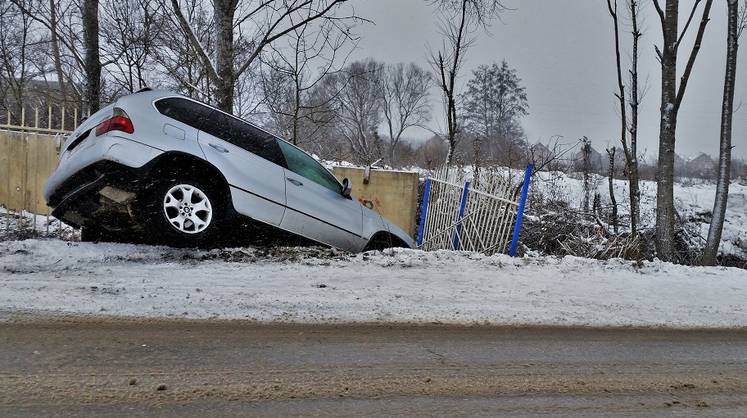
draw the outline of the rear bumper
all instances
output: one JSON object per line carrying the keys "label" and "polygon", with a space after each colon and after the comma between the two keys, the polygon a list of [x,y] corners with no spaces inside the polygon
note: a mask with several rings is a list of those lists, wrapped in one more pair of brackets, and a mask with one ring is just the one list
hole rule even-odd
{"label": "rear bumper", "polygon": [[93,220],[97,223],[103,223],[115,228],[132,226],[129,206],[130,202],[121,202],[109,201],[100,193],[106,186],[134,196],[142,189],[149,172],[149,164],[139,168],[133,168],[117,163],[109,161],[100,161],[82,169],[58,185],[48,198],[48,205],[53,208],[52,215],[75,227],[81,227]]}

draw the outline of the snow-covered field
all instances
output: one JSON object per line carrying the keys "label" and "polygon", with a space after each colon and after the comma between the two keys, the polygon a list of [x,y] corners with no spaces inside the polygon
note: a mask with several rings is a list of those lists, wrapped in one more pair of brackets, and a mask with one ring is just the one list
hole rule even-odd
{"label": "snow-covered field", "polygon": [[661,262],[644,262],[641,266],[623,260],[599,261],[575,258],[530,257],[521,259],[454,252],[424,252],[408,250],[350,255],[317,248],[238,249],[202,251],[131,245],[78,243],[53,240],[0,241],[0,317],[6,320],[29,313],[49,313],[151,317],[242,319],[266,322],[331,323],[355,322],[378,323],[392,322],[515,325],[685,327],[747,327],[747,269],[685,267]]}

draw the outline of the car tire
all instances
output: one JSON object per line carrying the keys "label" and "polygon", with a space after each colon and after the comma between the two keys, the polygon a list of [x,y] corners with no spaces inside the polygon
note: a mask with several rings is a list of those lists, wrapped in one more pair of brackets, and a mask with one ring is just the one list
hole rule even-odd
{"label": "car tire", "polygon": [[81,226],[80,237],[81,242],[96,242],[105,241],[103,231],[98,227],[93,225]]}
{"label": "car tire", "polygon": [[145,226],[151,240],[156,243],[179,247],[199,247],[211,245],[217,238],[225,217],[225,198],[220,187],[212,181],[207,181],[188,176],[173,176],[172,178],[160,180],[152,184],[144,195],[142,206],[145,219]]}

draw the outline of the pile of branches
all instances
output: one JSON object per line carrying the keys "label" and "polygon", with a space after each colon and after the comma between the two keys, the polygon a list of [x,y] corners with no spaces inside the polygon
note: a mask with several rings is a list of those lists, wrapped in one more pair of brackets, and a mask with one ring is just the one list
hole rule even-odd
{"label": "pile of branches", "polygon": [[559,201],[548,202],[540,213],[529,213],[524,223],[523,240],[525,246],[529,249],[550,255],[563,256],[567,255],[604,260],[614,258],[620,258],[632,260],[638,260],[650,258],[654,249],[645,243],[652,242],[653,231],[643,231],[637,237],[633,237],[628,233],[615,233],[596,213],[587,213],[571,208],[567,203]]}

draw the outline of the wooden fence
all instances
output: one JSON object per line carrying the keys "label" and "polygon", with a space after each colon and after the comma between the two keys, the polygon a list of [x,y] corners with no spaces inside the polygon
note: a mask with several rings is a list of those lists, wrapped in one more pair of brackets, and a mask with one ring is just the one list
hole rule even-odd
{"label": "wooden fence", "polygon": [[14,115],[9,111],[0,116],[0,206],[12,211],[26,211],[38,214],[50,214],[43,197],[43,189],[45,181],[54,170],[58,160],[59,147],[64,140],[64,136],[76,128],[82,114],[78,109],[62,106],[48,106],[44,108],[37,107],[28,110],[24,107]]}
{"label": "wooden fence", "polygon": [[46,214],[50,212],[43,198],[43,189],[45,181],[55,168],[58,156],[57,137],[52,135],[21,132],[0,131],[0,204],[13,211],[27,211],[39,214]]}

